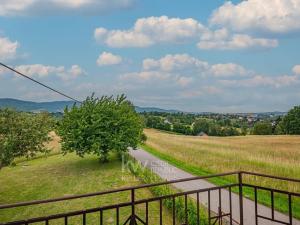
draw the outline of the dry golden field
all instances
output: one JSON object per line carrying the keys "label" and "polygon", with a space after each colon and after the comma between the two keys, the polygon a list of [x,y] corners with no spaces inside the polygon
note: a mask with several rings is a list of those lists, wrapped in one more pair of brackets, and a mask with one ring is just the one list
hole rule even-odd
{"label": "dry golden field", "polygon": [[[199,137],[171,134],[151,129],[146,129],[145,132],[148,138],[146,144],[161,154],[167,155],[176,160],[191,166],[196,167],[203,171],[210,173],[217,173],[229,171],[243,170],[269,174],[287,177],[300,178],[300,136],[249,136],[227,137]],[[290,184],[277,183],[269,180],[258,179],[257,182],[274,185],[279,188],[282,188],[300,192],[300,185],[292,183]],[[249,179],[248,181],[253,181]]]}

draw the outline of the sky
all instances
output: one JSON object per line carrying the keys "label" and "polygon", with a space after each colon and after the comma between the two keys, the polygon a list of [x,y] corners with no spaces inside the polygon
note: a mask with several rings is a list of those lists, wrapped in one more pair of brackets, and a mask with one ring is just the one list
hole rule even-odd
{"label": "sky", "polygon": [[[59,90],[75,98],[83,100],[94,92],[96,96],[125,94],[135,105],[179,110],[193,112],[217,112],[221,113],[244,112],[286,111],[300,103],[300,0],[262,0],[232,1],[217,0],[211,1],[151,0],[0,0],[0,61],[33,78]],[[36,101],[68,100],[63,97],[14,74],[0,67],[0,98],[13,98]]]}

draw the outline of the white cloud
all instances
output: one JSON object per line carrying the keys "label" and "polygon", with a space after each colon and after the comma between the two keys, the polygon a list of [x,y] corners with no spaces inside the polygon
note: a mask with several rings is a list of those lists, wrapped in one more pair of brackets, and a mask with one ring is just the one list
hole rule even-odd
{"label": "white cloud", "polygon": [[166,80],[170,78],[171,76],[171,74],[167,73],[163,73],[159,71],[143,71],[139,72],[127,73],[120,76],[120,77],[122,80],[126,80],[130,79],[139,82],[145,82],[151,80]]}
{"label": "white cloud", "polygon": [[80,66],[76,65],[72,65],[70,69],[67,69],[63,66],[58,66],[58,67],[39,64],[34,64],[30,65],[20,65],[14,68],[16,69],[16,70],[21,72],[28,76],[33,77],[44,78],[49,76],[50,75],[56,75],[62,79],[64,80],[68,80],[76,78],[79,76],[86,74],[86,73]]}
{"label": "white cloud", "polygon": [[202,96],[203,97],[210,95],[215,95],[220,94],[224,91],[223,90],[217,87],[213,86],[201,86],[203,87],[198,87],[198,89],[189,90],[185,90],[181,92],[180,91],[180,96],[184,97],[185,98],[194,98]]}
{"label": "white cloud", "polygon": [[225,50],[237,50],[253,48],[273,48],[278,46],[278,41],[274,39],[259,38],[255,38],[245,34],[230,34],[228,30],[224,28],[215,31],[211,31],[207,30],[202,36],[200,42],[197,44],[198,48],[206,50],[212,49]]}
{"label": "white cloud", "polygon": [[17,54],[17,49],[19,48],[20,44],[16,41],[14,42],[9,39],[10,38],[4,37],[0,37],[0,60],[8,60],[16,58]]}
{"label": "white cloud", "polygon": [[15,69],[20,72],[31,77],[35,76],[41,78],[46,77],[50,74],[56,73],[62,73],[66,70],[65,69],[63,66],[57,67],[51,66],[47,66],[40,64],[34,64],[32,65],[21,65],[16,67]]}
{"label": "white cloud", "polygon": [[278,46],[278,41],[274,39],[258,38],[245,34],[230,33],[228,29],[224,28],[213,31],[208,28],[204,27],[201,23],[194,19],[190,18],[185,19],[175,18],[169,18],[165,15],[160,17],[155,17],[141,18],[137,20],[132,28],[127,30],[108,30],[102,27],[96,28],[94,32],[94,37],[98,43],[102,43],[114,48],[135,47],[148,47],[155,44],[166,43],[171,43],[176,44],[181,43],[200,41],[197,45],[199,49],[205,49],[234,50],[254,48],[272,48]]}
{"label": "white cloud", "polygon": [[300,75],[300,65],[295,65],[292,70],[294,74],[299,75]]}
{"label": "white cloud", "polygon": [[102,52],[104,53],[100,54],[97,60],[97,65],[100,66],[104,66],[120,64],[122,61],[122,57],[108,52]]}
{"label": "white cloud", "polygon": [[87,74],[85,70],[84,70],[78,65],[72,65],[70,69],[68,70],[66,74],[68,76],[64,76],[65,79],[71,79],[76,78],[82,75],[86,75]]}
{"label": "white cloud", "polygon": [[242,66],[237,64],[232,63],[228,63],[226,64],[215,64],[211,66],[210,70],[211,74],[217,77],[223,77],[240,76],[244,76],[251,73],[248,71]]}
{"label": "white cloud", "polygon": [[157,60],[151,58],[143,59],[143,70],[148,71],[157,70],[155,71],[170,72],[175,72],[175,74],[186,74],[188,73],[194,76],[201,75],[220,77],[228,77],[243,76],[250,75],[251,71],[247,70],[242,66],[234,63],[216,64],[211,65],[207,62],[191,56],[187,54],[175,54],[173,55],[169,54]]}
{"label": "white cloud", "polygon": [[240,65],[232,63],[222,64],[210,64],[197,58],[191,56],[187,54],[169,54],[165,56],[158,59],[148,58],[143,60],[142,69],[138,72],[129,73],[121,75],[121,81],[127,80],[126,81],[130,80],[132,83],[136,82],[138,83],[153,84],[164,87],[168,86],[184,88],[185,89],[195,85],[202,81],[207,83],[207,80],[214,80],[220,77],[223,79],[229,77],[231,78],[249,76],[253,73]]}
{"label": "white cloud", "polygon": [[189,70],[193,69],[194,70],[196,69],[200,71],[206,70],[208,67],[208,63],[200,60],[196,58],[192,57],[187,54],[179,54],[171,55],[169,54],[157,60],[149,58],[144,60],[143,63],[143,69],[145,70],[149,70],[158,69],[164,71],[168,71]]}
{"label": "white cloud", "polygon": [[[131,84],[138,83],[143,87],[151,86],[152,88],[177,91],[181,90],[181,93],[188,96],[196,95],[204,93],[207,94],[220,94],[222,87],[249,88],[257,88],[261,87],[276,88],[293,87],[300,84],[300,76],[296,75],[297,72],[299,68],[296,66],[293,70],[295,75],[263,75],[259,74],[254,71],[249,70],[238,64],[233,63],[215,64],[210,64],[197,58],[191,56],[187,54],[170,54],[158,59],[148,58],[143,61],[141,71],[121,75],[121,81],[125,81],[128,82],[129,79]],[[221,85],[222,86],[213,86],[216,84]],[[215,87],[210,89],[206,87]]]}
{"label": "white cloud", "polygon": [[196,20],[189,18],[185,19],[175,18],[169,18],[166,16],[162,16],[160,17],[155,17],[141,18],[136,21],[132,29],[124,30],[108,30],[104,28],[96,28],[94,34],[95,39],[100,43],[104,43],[111,47],[121,48],[122,47],[147,47],[159,43],[182,43],[188,40],[198,38],[205,29],[203,25]]}
{"label": "white cloud", "polygon": [[259,31],[275,33],[283,33],[296,31],[300,31],[300,0],[248,0],[247,1],[243,1],[235,5],[230,1],[225,2],[221,7],[214,11],[210,19],[210,24],[225,26],[238,31]]}
{"label": "white cloud", "polygon": [[187,77],[181,76],[183,77],[179,77],[176,82],[181,86],[184,87],[188,86],[189,84],[193,82],[194,79],[191,77]]}
{"label": "white cloud", "polygon": [[261,87],[268,87],[279,88],[288,87],[292,85],[299,85],[300,81],[299,77],[294,75],[288,75],[270,76],[260,75],[256,75],[252,77],[247,79],[237,80],[220,80],[219,82],[224,85],[230,87],[246,87],[250,88]]}
{"label": "white cloud", "polygon": [[35,15],[67,13],[81,13],[88,14],[93,13],[97,14],[108,11],[116,9],[127,8],[131,6],[134,2],[134,0],[1,0],[0,9],[0,16],[8,16],[31,15]]}

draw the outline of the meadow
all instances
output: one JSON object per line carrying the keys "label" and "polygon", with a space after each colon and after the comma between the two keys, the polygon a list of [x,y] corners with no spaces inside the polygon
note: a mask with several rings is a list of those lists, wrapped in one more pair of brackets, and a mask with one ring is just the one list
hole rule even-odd
{"label": "meadow", "polygon": [[[141,184],[140,180],[126,170],[122,170],[121,162],[112,155],[109,163],[101,164],[96,156],[88,156],[82,159],[74,154],[61,155],[59,151],[60,146],[58,142],[60,138],[55,138],[49,145],[54,151],[47,157],[41,155],[32,160],[18,159],[16,166],[10,167],[4,167],[0,172],[0,204],[5,204],[18,202],[53,198],[115,189],[123,187],[133,186]],[[130,201],[130,192],[123,192],[120,194],[113,194],[72,200],[61,202],[25,207],[21,207],[14,209],[0,210],[0,223],[4,222],[42,216],[59,213],[102,206],[122,202]],[[159,215],[157,203],[149,204],[150,224],[158,224]],[[108,211],[104,213],[104,224],[116,224],[116,216],[115,211]],[[99,213],[87,214],[87,224],[99,224]],[[147,189],[142,189],[137,192],[137,199],[146,198],[153,196],[151,192]],[[120,222],[125,221],[130,214],[130,208],[125,208],[120,210]],[[167,210],[163,210],[164,218],[164,224],[171,224],[171,216]],[[80,224],[82,217],[71,217],[68,224]],[[145,206],[138,206],[137,209],[139,215],[144,219],[145,211]],[[62,220],[54,220],[49,224],[61,224]]]}
{"label": "meadow", "polygon": [[[146,129],[147,141],[144,148],[151,153],[195,175],[215,174],[217,173],[242,170],[268,174],[279,176],[296,178],[300,179],[300,136],[287,136],[281,135],[271,136],[257,136],[251,135],[247,136],[227,137],[200,137],[179,135],[167,133],[152,129]],[[280,182],[275,180],[256,177],[245,177],[244,181],[249,183],[262,185],[279,189],[287,190],[300,193],[300,184],[289,182]],[[275,206],[280,210],[284,212],[288,211],[286,200],[281,196],[276,196]],[[270,204],[269,196],[263,193],[259,195],[259,201],[267,205]],[[295,217],[300,217],[299,199],[296,198],[294,206]],[[219,184],[227,180],[212,180],[213,183]],[[253,199],[253,193],[246,191],[246,196]]]}

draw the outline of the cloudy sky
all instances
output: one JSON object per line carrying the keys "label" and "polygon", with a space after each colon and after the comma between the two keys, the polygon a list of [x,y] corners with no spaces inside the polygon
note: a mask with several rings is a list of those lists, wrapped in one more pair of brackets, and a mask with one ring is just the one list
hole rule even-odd
{"label": "cloudy sky", "polygon": [[[205,1],[159,0],[0,0],[0,61],[5,63],[34,78],[79,99],[83,99],[95,91],[97,96],[125,93],[136,105],[178,109],[186,111],[239,112],[285,111],[300,102],[300,0],[257,0],[239,1],[209,0]],[[0,98],[8,97],[38,101],[66,100],[64,98],[0,68]]]}

